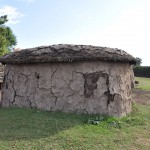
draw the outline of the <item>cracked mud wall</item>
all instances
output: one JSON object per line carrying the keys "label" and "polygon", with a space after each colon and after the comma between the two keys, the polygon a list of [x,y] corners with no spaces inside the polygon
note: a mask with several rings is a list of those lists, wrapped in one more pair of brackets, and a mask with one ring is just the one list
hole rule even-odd
{"label": "cracked mud wall", "polygon": [[2,92],[2,100],[1,105],[4,107],[15,106],[19,107],[36,108],[51,111],[76,112],[77,113],[101,114],[105,114],[113,116],[123,116],[131,111],[131,91],[132,73],[131,68],[129,64],[119,63],[113,63],[90,61],[92,62],[82,62],[62,63],[24,64],[12,65],[8,64],[5,69],[4,82]]}

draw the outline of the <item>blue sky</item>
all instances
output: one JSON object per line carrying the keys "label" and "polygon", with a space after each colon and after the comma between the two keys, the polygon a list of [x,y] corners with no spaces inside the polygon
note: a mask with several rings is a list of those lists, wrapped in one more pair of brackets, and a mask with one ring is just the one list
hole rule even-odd
{"label": "blue sky", "polygon": [[143,64],[141,65],[150,65],[149,57],[150,55],[150,0],[0,0],[0,15],[7,14],[9,18],[9,22],[7,23],[12,29],[15,35],[17,36],[18,44],[15,48],[29,48],[38,46],[64,43],[69,44],[82,44],[112,47],[113,48],[118,48],[122,49],[136,57],[142,58]]}

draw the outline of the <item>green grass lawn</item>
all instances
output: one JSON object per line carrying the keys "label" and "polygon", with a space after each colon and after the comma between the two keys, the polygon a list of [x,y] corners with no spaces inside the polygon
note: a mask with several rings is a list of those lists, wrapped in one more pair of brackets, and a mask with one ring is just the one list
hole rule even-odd
{"label": "green grass lawn", "polygon": [[[133,112],[129,115],[127,117],[119,118],[108,117],[104,116],[103,118],[100,116],[79,115],[67,113],[55,112],[40,111],[35,109],[7,108],[0,108],[0,150],[64,150],[100,150],[150,150],[150,105],[143,105],[135,103],[133,106]],[[150,90],[150,79],[146,78],[136,78],[140,83],[139,88],[147,90]]]}
{"label": "green grass lawn", "polygon": [[135,87],[137,88],[145,90],[150,90],[150,78],[149,78],[135,77],[135,80],[139,81],[139,85]]}
{"label": "green grass lawn", "polygon": [[52,149],[53,150],[65,149],[72,150],[80,149],[85,150],[91,150],[108,149],[115,150],[136,149],[149,150],[150,144],[150,106],[146,106],[137,104],[134,107],[134,112],[130,116],[119,119],[115,119],[111,117],[103,121],[96,125],[90,124],[88,122],[89,118],[94,118],[97,116],[79,115],[71,114],[56,112],[52,112],[40,111],[33,109],[2,108],[0,108],[0,150],[17,150],[15,149],[24,150],[39,150],[43,149],[48,150]]}

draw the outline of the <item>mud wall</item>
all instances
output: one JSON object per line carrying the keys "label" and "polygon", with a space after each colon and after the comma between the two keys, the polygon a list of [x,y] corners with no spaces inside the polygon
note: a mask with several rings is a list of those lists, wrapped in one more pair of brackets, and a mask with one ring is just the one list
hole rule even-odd
{"label": "mud wall", "polygon": [[123,116],[131,111],[131,84],[133,75],[129,64],[119,63],[115,63],[99,62],[93,61],[91,62],[84,62],[62,63],[21,64],[17,65],[7,65],[5,69],[4,82],[2,92],[2,100],[1,105],[4,107],[15,106],[19,107],[36,108],[51,111],[76,112],[77,113],[101,114],[105,114],[115,116]]}

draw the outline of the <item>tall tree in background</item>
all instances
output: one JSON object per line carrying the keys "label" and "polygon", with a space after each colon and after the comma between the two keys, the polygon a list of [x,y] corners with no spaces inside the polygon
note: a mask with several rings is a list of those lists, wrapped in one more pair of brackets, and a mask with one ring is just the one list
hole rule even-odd
{"label": "tall tree in background", "polygon": [[5,16],[1,16],[0,19],[0,56],[4,56],[3,55],[10,52],[17,43],[16,37],[15,36],[10,28],[11,27],[9,27],[4,24],[8,21],[7,16],[8,15],[3,15]]}
{"label": "tall tree in background", "polygon": [[136,66],[140,66],[142,63],[142,59],[138,57],[134,58],[136,59]]}

